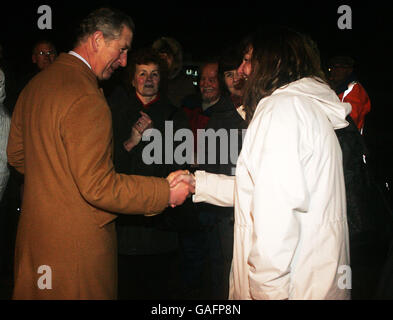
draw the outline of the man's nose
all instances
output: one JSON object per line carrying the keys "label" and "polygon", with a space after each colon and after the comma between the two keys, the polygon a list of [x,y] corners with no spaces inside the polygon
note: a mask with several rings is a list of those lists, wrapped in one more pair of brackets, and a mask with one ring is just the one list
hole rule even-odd
{"label": "man's nose", "polygon": [[125,53],[126,54],[121,54],[119,58],[120,64],[122,67],[126,67],[127,63],[127,54]]}

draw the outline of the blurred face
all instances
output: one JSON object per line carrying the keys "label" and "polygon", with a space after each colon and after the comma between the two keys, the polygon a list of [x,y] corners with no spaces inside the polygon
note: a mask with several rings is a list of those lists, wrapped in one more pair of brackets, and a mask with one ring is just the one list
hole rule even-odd
{"label": "blurred face", "polygon": [[168,70],[170,70],[173,64],[173,56],[166,53],[159,53],[159,55],[162,59],[166,61],[168,68]]}
{"label": "blurred face", "polygon": [[111,41],[106,41],[101,37],[100,41],[100,45],[97,49],[97,61],[93,69],[98,79],[103,80],[109,79],[115,70],[120,67],[125,67],[127,64],[127,53],[130,48],[133,35],[131,30],[124,26],[121,32],[119,39],[109,40]]}
{"label": "blurred face", "polygon": [[219,99],[220,95],[220,90],[218,76],[218,63],[211,63],[213,64],[208,64],[203,67],[201,74],[200,85],[200,89],[203,101],[208,103],[213,102]]}
{"label": "blurred face", "polygon": [[37,45],[32,56],[32,62],[37,65],[38,69],[42,70],[46,68],[52,63],[53,63],[56,57],[56,53],[53,47],[49,44],[45,43],[42,43]]}
{"label": "blurred face", "polygon": [[237,96],[242,96],[242,90],[244,83],[244,78],[240,77],[237,71],[238,70],[232,70],[228,71],[224,71],[224,80],[227,87],[231,94]]}
{"label": "blurred face", "polygon": [[136,93],[141,100],[145,103],[147,103],[152,100],[156,98],[159,90],[160,78],[159,65],[152,63],[146,65],[144,64],[140,65],[136,65],[135,74],[131,84],[135,87]]}
{"label": "blurred face", "polygon": [[251,48],[250,48],[247,53],[244,54],[242,63],[238,69],[237,70],[238,74],[245,79],[247,79],[250,75],[252,71],[252,68],[251,61],[253,49]]}
{"label": "blurred face", "polygon": [[353,68],[336,65],[336,66],[331,67],[329,70],[329,80],[331,83],[333,87],[338,85],[341,83],[352,73],[353,69]]}

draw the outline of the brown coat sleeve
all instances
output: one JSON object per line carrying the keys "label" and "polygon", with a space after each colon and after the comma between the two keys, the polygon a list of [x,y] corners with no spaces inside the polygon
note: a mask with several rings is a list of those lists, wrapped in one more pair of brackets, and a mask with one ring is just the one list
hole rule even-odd
{"label": "brown coat sleeve", "polygon": [[68,158],[68,162],[75,182],[83,198],[92,205],[107,211],[122,213],[144,213],[148,215],[156,214],[167,208],[169,197],[169,185],[166,179],[162,178],[135,176],[130,176],[116,173],[112,161],[112,124],[110,110],[106,103],[104,98],[97,95],[88,95],[75,102],[63,119],[61,126],[61,134]]}

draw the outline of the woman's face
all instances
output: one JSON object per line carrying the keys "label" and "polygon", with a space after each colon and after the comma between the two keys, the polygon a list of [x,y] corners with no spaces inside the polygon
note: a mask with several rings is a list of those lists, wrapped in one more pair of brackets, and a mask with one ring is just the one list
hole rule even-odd
{"label": "woman's face", "polygon": [[146,64],[136,65],[135,74],[131,84],[135,87],[136,92],[139,97],[148,98],[149,100],[154,99],[157,95],[159,90],[160,78],[159,65],[152,63],[145,65]]}
{"label": "woman's face", "polygon": [[242,63],[238,69],[237,70],[240,76],[246,79],[249,77],[252,71],[251,59],[252,57],[253,48],[251,46],[248,51],[244,54]]}
{"label": "woman's face", "polygon": [[227,87],[231,94],[235,95],[236,96],[242,96],[242,90],[244,82],[244,81],[243,77],[240,77],[237,71],[238,70],[232,70],[228,71],[224,71],[224,80]]}

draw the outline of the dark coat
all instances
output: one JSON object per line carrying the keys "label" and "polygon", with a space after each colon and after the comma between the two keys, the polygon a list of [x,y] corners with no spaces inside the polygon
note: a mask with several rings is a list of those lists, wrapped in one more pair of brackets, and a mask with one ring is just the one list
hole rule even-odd
{"label": "dark coat", "polygon": [[[146,176],[167,177],[169,173],[179,169],[185,169],[185,166],[177,165],[174,158],[173,163],[165,164],[165,121],[173,121],[173,131],[187,127],[187,122],[185,116],[181,110],[175,107],[163,96],[144,107],[142,103],[137,97],[134,89],[118,86],[107,99],[112,111],[113,132],[114,140],[114,160],[115,170],[120,173],[135,174]],[[174,209],[168,208],[163,212],[161,217],[156,218],[152,217],[146,218],[142,216],[120,216],[117,222],[119,254],[156,254],[175,250],[177,246],[177,234],[170,230],[168,224],[172,216],[182,208],[178,207]],[[162,138],[162,164],[145,164],[143,157],[143,151],[151,141],[142,141],[129,152],[123,146],[123,142],[130,138],[131,128],[140,116],[140,111],[147,113],[153,121],[153,127],[160,131]],[[178,143],[173,143],[174,150]]]}
{"label": "dark coat", "polygon": [[[185,100],[184,110],[188,116],[189,122],[195,135],[198,129],[212,129],[216,132],[221,129],[225,129],[228,139],[228,162],[223,162],[224,159],[221,159],[221,150],[223,146],[219,139],[216,138],[216,145],[214,149],[215,153],[213,157],[213,161],[209,161],[209,155],[211,156],[209,149],[209,143],[213,143],[207,138],[203,141],[198,143],[204,143],[205,147],[204,155],[205,163],[198,163],[196,169],[218,174],[233,175],[236,167],[237,157],[231,160],[231,146],[232,148],[232,154],[235,150],[239,156],[241,150],[243,137],[242,130],[246,129],[247,125],[245,121],[239,114],[229,96],[223,94],[218,102],[207,109],[203,111],[201,107],[202,103],[200,96],[194,95]],[[200,219],[202,224],[206,223],[207,228],[208,226],[216,223],[219,219],[225,215],[233,215],[233,208],[229,207],[221,207],[205,203],[198,203],[194,205],[201,215]],[[231,129],[234,134],[231,138]]]}
{"label": "dark coat", "polygon": [[343,164],[347,205],[347,214],[351,247],[377,241],[392,235],[392,224],[391,209],[387,200],[377,184],[372,171],[367,162],[368,151],[365,144],[363,136],[359,132],[354,122],[350,116],[345,119],[349,122],[349,126],[335,131],[341,147],[343,156]]}
{"label": "dark coat", "polygon": [[[190,126],[194,134],[194,138],[196,141],[197,131],[199,129],[212,129],[217,132],[218,130],[223,129],[227,132],[228,142],[230,142],[230,129],[237,130],[237,139],[232,138],[232,142],[237,141],[237,152],[239,155],[242,144],[242,129],[247,129],[247,124],[239,114],[229,96],[225,95],[222,96],[217,103],[204,110],[201,109],[202,101],[200,95],[193,95],[184,100],[185,104],[183,108],[187,114]],[[236,158],[231,163],[230,154],[230,143],[228,145],[228,163],[224,163],[220,158],[221,145],[219,139],[218,139],[216,144],[214,160],[209,163],[208,159],[209,153],[209,140],[206,138],[204,142],[205,148],[205,159],[204,163],[198,163],[198,169],[213,173],[230,175],[234,175],[233,170],[236,166]],[[232,147],[236,147],[235,143]]]}

